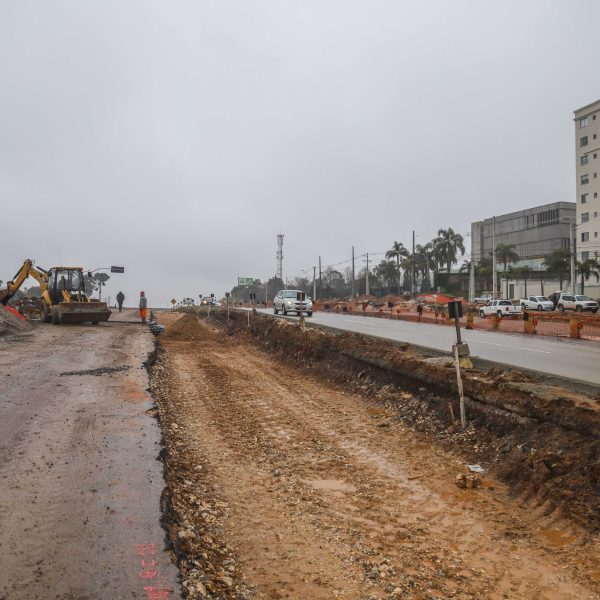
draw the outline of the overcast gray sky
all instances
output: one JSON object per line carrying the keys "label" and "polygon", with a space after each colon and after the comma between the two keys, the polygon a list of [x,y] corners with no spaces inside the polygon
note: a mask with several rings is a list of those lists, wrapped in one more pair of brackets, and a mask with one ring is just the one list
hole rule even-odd
{"label": "overcast gray sky", "polygon": [[597,62],[600,55],[600,3],[594,0],[534,1],[298,1],[0,0],[0,279],[9,279],[27,256],[46,267],[63,262],[92,268],[124,264],[126,275],[113,275],[107,291],[113,296],[121,287],[130,302],[145,288],[152,305],[165,305],[170,298],[230,290],[238,275],[265,278],[275,273],[276,232],[284,232],[284,276],[311,269],[320,253],[325,264],[347,259],[354,244],[358,252],[387,250],[395,239],[408,244],[414,227],[423,243],[444,226],[466,233],[472,220],[548,202],[575,200],[573,110],[600,98]]}

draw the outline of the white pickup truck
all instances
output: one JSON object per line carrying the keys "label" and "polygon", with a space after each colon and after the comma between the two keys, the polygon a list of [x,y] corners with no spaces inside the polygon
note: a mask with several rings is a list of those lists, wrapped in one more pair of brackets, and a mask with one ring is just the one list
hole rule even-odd
{"label": "white pickup truck", "polygon": [[528,298],[524,298],[520,300],[520,305],[523,310],[554,311],[554,303],[550,300],[544,296],[529,296]]}
{"label": "white pickup truck", "polygon": [[479,309],[479,315],[483,318],[495,314],[499,316],[508,316],[522,313],[522,309],[521,306],[513,306],[512,302],[508,300],[494,300]]}

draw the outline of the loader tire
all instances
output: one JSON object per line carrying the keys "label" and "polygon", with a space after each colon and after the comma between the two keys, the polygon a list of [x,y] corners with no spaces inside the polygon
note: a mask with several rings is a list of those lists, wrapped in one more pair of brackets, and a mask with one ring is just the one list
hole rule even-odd
{"label": "loader tire", "polygon": [[50,312],[46,303],[44,300],[41,300],[40,309],[40,321],[44,323],[50,323],[52,319]]}
{"label": "loader tire", "polygon": [[57,309],[53,310],[52,309],[51,320],[53,325],[57,325],[60,324],[60,317],[59,313]]}

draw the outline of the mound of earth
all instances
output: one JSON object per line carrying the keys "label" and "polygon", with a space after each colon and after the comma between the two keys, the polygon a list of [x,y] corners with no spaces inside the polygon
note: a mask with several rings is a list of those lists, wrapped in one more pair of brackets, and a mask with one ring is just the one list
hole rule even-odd
{"label": "mound of earth", "polygon": [[189,314],[185,314],[167,327],[162,337],[163,340],[180,341],[192,341],[212,338],[213,335],[211,331],[200,323],[196,316]]}
{"label": "mound of earth", "polygon": [[29,330],[31,326],[25,320],[20,318],[14,314],[4,306],[0,304],[0,336],[15,333],[23,332]]}

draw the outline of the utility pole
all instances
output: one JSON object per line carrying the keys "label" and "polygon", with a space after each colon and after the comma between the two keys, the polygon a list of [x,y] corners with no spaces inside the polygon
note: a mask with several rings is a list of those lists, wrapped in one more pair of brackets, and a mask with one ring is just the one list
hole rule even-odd
{"label": "utility pole", "polygon": [[317,300],[317,296],[316,277],[316,266],[313,266],[313,301],[315,301]]}
{"label": "utility pole", "polygon": [[277,236],[277,253],[276,257],[277,261],[277,277],[281,280],[283,280],[282,265],[283,257],[283,253],[282,251],[284,235],[280,232]]}
{"label": "utility pole", "polygon": [[321,256],[319,256],[319,262],[318,260],[319,266],[318,264],[319,270],[319,297],[323,296],[322,295],[322,275],[321,260]]}
{"label": "utility pole", "polygon": [[351,285],[351,296],[354,297],[355,295],[355,250],[353,245],[352,247],[352,270],[351,274],[352,278]]}
{"label": "utility pole", "polygon": [[416,277],[415,244],[415,232],[413,229],[412,236],[412,278],[411,293],[413,300],[416,293]]}
{"label": "utility pole", "polygon": [[492,299],[496,299],[497,289],[497,278],[496,255],[496,219],[494,215],[493,220],[492,243],[492,266],[493,274],[492,272],[493,284]]}
{"label": "utility pole", "polygon": [[475,261],[473,251],[471,254],[470,275],[469,284],[469,298],[470,302],[473,302],[475,298]]}
{"label": "utility pole", "polygon": [[576,271],[575,267],[576,263],[576,254],[575,247],[576,241],[574,237],[574,225],[572,221],[570,221],[570,258],[571,280],[571,293],[576,294]]}
{"label": "utility pole", "polygon": [[366,291],[365,289],[366,295],[370,295],[369,274],[369,255],[370,254],[366,253]]}

